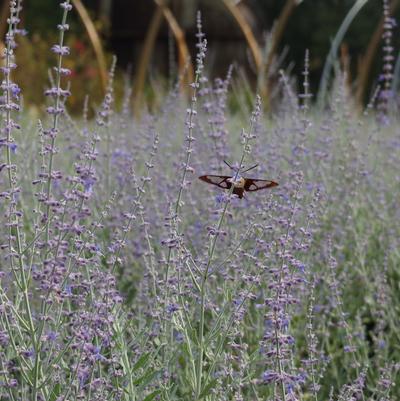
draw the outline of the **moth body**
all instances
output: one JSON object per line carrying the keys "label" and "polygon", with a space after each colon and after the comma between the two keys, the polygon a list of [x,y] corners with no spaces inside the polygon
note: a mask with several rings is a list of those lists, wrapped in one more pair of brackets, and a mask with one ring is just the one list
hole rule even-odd
{"label": "moth body", "polygon": [[232,176],[228,181],[233,184],[234,187],[237,188],[244,188],[246,182],[244,178],[239,176],[238,177]]}

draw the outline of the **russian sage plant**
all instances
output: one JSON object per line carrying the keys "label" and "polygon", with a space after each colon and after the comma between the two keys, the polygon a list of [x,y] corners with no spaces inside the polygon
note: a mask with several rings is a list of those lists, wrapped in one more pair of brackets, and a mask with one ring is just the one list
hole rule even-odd
{"label": "russian sage plant", "polygon": [[[64,60],[72,55],[65,43],[72,1],[61,2],[58,43],[51,48],[56,60],[44,98],[47,112],[37,122],[22,106],[23,89],[12,81],[18,55],[16,44],[24,30],[20,28],[21,1],[11,0],[2,68],[0,194],[2,225],[0,236],[0,401],[156,400],[165,401],[240,401],[349,400],[393,401],[399,399],[399,262],[398,192],[400,181],[396,107],[387,94],[392,78],[392,30],[396,27],[389,15],[388,2],[383,1],[385,18],[383,83],[375,91],[363,115],[354,114],[345,74],[338,72],[324,108],[315,110],[310,85],[310,54],[306,50],[300,94],[291,77],[281,70],[270,115],[263,113],[262,99],[255,95],[253,104],[244,100],[249,90],[231,66],[223,79],[208,79],[206,52],[208,47],[199,14],[197,22],[197,56],[194,82],[181,89],[182,77],[163,99],[161,109],[143,113],[141,120],[132,117],[130,99],[135,90],[126,76],[121,111],[115,89],[120,73],[116,58],[110,61],[109,81],[104,99],[98,106],[87,95],[82,117],[68,114],[71,73]],[[221,175],[234,183],[244,176],[280,182],[277,188],[248,192],[240,200],[232,190],[205,184],[195,177],[207,174]],[[249,164],[258,164],[258,168],[245,173]],[[240,104],[241,110],[234,113],[231,104]],[[224,161],[232,162],[233,170],[226,169]]]}

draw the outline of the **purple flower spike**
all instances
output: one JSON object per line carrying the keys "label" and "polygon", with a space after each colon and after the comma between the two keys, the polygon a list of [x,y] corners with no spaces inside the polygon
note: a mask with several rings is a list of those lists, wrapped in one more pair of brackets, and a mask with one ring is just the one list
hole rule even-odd
{"label": "purple flower spike", "polygon": [[57,44],[55,45],[53,45],[53,47],[51,49],[54,53],[63,56],[65,56],[70,54],[70,50],[68,46],[61,46]]}
{"label": "purple flower spike", "polygon": [[72,9],[72,5],[67,1],[66,1],[60,4],[61,9],[62,8],[66,11],[71,11]]}
{"label": "purple flower spike", "polygon": [[59,24],[58,26],[57,24],[57,28],[61,31],[65,31],[69,30],[69,24]]}
{"label": "purple flower spike", "polygon": [[264,383],[267,384],[273,383],[278,381],[279,379],[279,374],[274,371],[270,370],[268,370],[263,373],[262,378]]}
{"label": "purple flower spike", "polygon": [[17,144],[13,142],[14,143],[12,143],[8,145],[10,149],[12,152],[13,153],[15,154],[17,150],[18,146]]}
{"label": "purple flower spike", "polygon": [[171,304],[169,304],[166,309],[168,314],[172,315],[175,312],[179,310],[179,306],[177,304],[173,303]]}
{"label": "purple flower spike", "polygon": [[71,71],[70,69],[62,67],[61,68],[55,67],[54,66],[54,70],[58,73],[59,73],[64,76],[70,76],[72,72]]}
{"label": "purple flower spike", "polygon": [[12,96],[18,100],[19,98],[20,92],[21,94],[21,90],[20,88],[17,84],[13,83],[11,85],[11,90]]}

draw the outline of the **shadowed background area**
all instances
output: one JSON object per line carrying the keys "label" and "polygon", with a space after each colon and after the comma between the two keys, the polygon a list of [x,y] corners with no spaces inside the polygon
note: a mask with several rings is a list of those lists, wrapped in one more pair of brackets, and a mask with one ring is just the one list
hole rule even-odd
{"label": "shadowed background area", "polygon": [[[196,13],[201,10],[204,29],[208,40],[208,70],[213,77],[224,77],[230,65],[236,66],[236,76],[244,80],[247,86],[260,92],[268,104],[273,103],[274,85],[280,77],[278,71],[282,69],[297,82],[303,69],[305,49],[309,49],[311,88],[315,98],[325,76],[327,86],[331,75],[323,76],[323,70],[330,61],[330,73],[336,62],[347,74],[348,86],[358,104],[365,103],[377,82],[381,67],[382,2],[362,0],[285,0],[168,0],[72,0],[74,7],[71,33],[67,39],[72,51],[68,66],[73,71],[71,108],[76,111],[81,110],[83,97],[89,92],[93,100],[99,100],[104,92],[106,81],[106,73],[113,54],[117,55],[119,72],[127,72],[134,85],[135,105],[147,103],[151,107],[157,104],[156,94],[169,88],[181,74],[193,75],[192,63],[195,47]],[[43,97],[39,89],[48,79],[47,67],[49,63],[48,40],[56,35],[53,23],[59,13],[52,0],[25,0],[22,18],[28,33],[18,51],[18,60],[25,73],[17,78],[24,90],[27,104],[42,105]],[[335,37],[350,15],[350,22],[337,42],[333,58],[327,57]],[[0,34],[5,35],[8,1],[2,0]],[[392,0],[390,5],[393,17],[399,14],[398,0]],[[397,35],[394,35],[394,48],[398,43]]]}

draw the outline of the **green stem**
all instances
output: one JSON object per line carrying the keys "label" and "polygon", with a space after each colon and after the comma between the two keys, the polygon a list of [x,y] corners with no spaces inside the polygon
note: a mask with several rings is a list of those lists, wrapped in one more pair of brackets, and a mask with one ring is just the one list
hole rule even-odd
{"label": "green stem", "polygon": [[[16,190],[16,175],[13,171],[10,145],[13,139],[11,138],[12,126],[11,109],[7,107],[6,112],[7,141],[6,152],[8,182],[10,193],[10,203],[8,219],[8,244],[10,256],[10,267],[16,281],[18,287],[21,291],[28,321],[29,330],[28,330],[32,345],[36,352],[36,341],[35,328],[33,320],[29,298],[27,279],[24,267],[24,259],[21,254],[22,252],[22,243],[20,229],[20,217],[18,216],[16,207],[17,203],[15,196]],[[6,88],[5,93],[5,104],[9,105],[12,101],[11,88],[11,79],[10,74],[12,61],[11,57],[13,53],[12,46],[12,40],[16,28],[15,24],[11,23],[9,25],[5,66],[6,64],[5,83]],[[11,16],[10,21],[17,20],[18,14],[20,7],[20,2],[18,2],[15,8],[11,6]],[[38,400],[36,390],[38,381],[34,380],[32,396],[34,401]],[[15,252],[18,256],[18,269],[14,264]],[[10,338],[13,335],[10,326],[9,329]],[[14,241],[16,245],[16,250],[14,250]]]}
{"label": "green stem", "polygon": [[[59,110],[61,99],[59,92],[61,88],[61,79],[62,57],[61,51],[59,55],[58,53],[58,58],[56,74],[56,87],[58,92],[55,97],[55,102],[54,109],[55,113],[53,118],[52,135],[50,150],[49,160],[47,172],[47,178],[46,199],[48,203],[47,205],[46,214],[47,221],[46,224],[46,245],[49,239],[50,223],[50,216],[51,208],[49,202],[50,195],[51,191],[52,179],[52,175],[53,163],[55,147],[56,135],[58,126],[59,114]],[[61,29],[59,35],[59,47],[62,48],[64,41],[64,31],[65,30]],[[62,20],[62,25],[66,25],[68,10],[64,9]],[[69,0],[66,1],[69,3]]]}
{"label": "green stem", "polygon": [[[212,237],[208,256],[208,260],[203,274],[200,289],[201,287],[200,296],[201,300],[200,305],[200,320],[198,336],[199,346],[196,375],[196,386],[195,399],[199,401],[202,389],[202,376],[204,353],[204,339],[205,317],[206,286],[206,285],[216,246],[217,241],[226,213],[229,204],[235,187],[233,183],[232,184],[230,190],[216,228],[216,231]],[[251,119],[249,134],[245,136],[242,155],[240,160],[239,167],[233,179],[236,180],[240,173],[245,157],[248,152],[248,147],[249,141],[252,136],[256,118],[254,114]]]}

